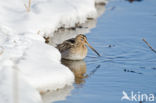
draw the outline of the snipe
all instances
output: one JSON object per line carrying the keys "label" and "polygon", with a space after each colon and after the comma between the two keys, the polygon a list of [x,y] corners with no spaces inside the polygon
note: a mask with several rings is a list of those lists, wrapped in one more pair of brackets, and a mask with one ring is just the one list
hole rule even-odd
{"label": "snipe", "polygon": [[76,38],[74,38],[64,41],[61,45],[60,43],[57,47],[61,53],[61,55],[63,59],[72,60],[81,60],[85,58],[87,54],[87,50],[88,52],[86,45],[88,45],[99,57],[100,55],[87,41],[87,37],[85,35],[81,34],[80,33],[77,37],[76,35]]}

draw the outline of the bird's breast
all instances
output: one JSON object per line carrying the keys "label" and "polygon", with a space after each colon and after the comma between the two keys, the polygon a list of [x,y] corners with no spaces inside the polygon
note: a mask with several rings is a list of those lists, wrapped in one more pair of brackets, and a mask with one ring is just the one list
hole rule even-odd
{"label": "bird's breast", "polygon": [[87,54],[87,47],[85,46],[78,46],[80,47],[75,47],[61,53],[62,54],[62,58],[70,60],[81,60],[85,58]]}

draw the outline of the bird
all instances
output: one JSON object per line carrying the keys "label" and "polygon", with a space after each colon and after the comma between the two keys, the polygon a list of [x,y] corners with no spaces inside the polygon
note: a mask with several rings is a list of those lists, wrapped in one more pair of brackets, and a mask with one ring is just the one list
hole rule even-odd
{"label": "bird", "polygon": [[87,49],[86,45],[88,45],[88,47],[89,47],[99,56],[101,55],[88,43],[87,38],[85,35],[81,34],[78,35],[74,38],[70,39],[69,39],[60,44],[58,44],[56,48],[60,51],[62,59],[71,60],[82,60],[86,57],[88,49]]}

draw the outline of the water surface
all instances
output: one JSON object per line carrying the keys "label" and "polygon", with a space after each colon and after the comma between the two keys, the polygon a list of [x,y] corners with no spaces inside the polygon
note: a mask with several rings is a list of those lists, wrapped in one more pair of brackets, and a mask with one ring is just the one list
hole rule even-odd
{"label": "water surface", "polygon": [[[95,20],[91,20],[89,25],[87,26],[86,25],[81,28],[72,31],[68,31],[64,33],[61,32],[60,34],[66,34],[68,35],[73,34],[73,38],[79,33],[87,33],[88,42],[103,56],[97,57],[95,53],[94,53],[89,49],[88,55],[84,61],[73,62],[69,62],[65,63],[74,73],[76,78],[74,86],[70,90],[64,99],[57,101],[53,103],[123,103],[132,103],[127,100],[121,101],[122,93],[124,90],[129,96],[132,91],[136,93],[152,93],[156,96],[156,53],[150,50],[146,44],[142,40],[143,37],[149,42],[152,47],[156,49],[156,0],[115,0],[109,2],[106,6],[106,12],[98,19],[97,25]],[[104,13],[105,7],[100,6],[101,13]],[[91,30],[88,34],[88,28],[86,30],[85,26],[91,29]],[[71,36],[65,36],[67,40],[67,38],[71,38]],[[59,43],[63,41],[62,39]],[[136,102],[139,103],[139,101]]]}

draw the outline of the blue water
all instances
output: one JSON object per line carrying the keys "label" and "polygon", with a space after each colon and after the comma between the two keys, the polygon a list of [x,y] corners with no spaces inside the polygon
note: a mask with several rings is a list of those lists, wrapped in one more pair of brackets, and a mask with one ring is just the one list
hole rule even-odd
{"label": "blue water", "polygon": [[[86,72],[82,73],[82,77],[79,77],[80,81],[74,84],[74,88],[71,92],[71,95],[66,98],[66,100],[54,102],[57,103],[134,103],[131,101],[125,100],[121,101],[121,97],[123,96],[122,92],[125,91],[129,96],[132,91],[136,93],[140,92],[148,94],[154,94],[156,99],[156,53],[152,52],[148,47],[142,40],[143,37],[155,50],[156,48],[156,0],[142,0],[130,3],[130,2],[123,0],[114,0],[109,2],[106,6],[106,12],[99,18],[97,23],[96,28],[92,29],[90,33],[87,34],[88,42],[103,56],[99,57],[96,57],[96,54],[89,49],[88,57],[83,61],[86,63]],[[156,100],[151,103],[156,103]],[[139,101],[136,102],[139,103]]]}

